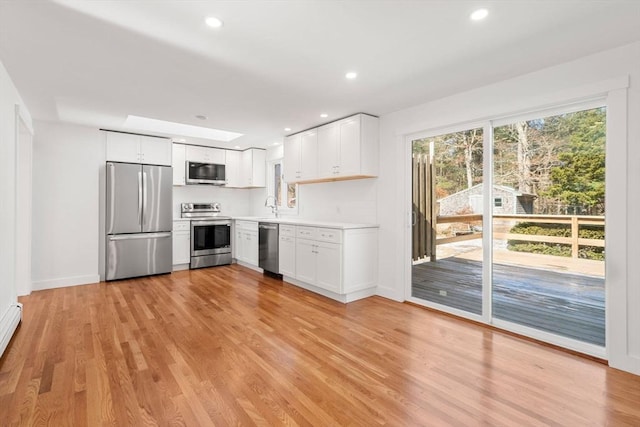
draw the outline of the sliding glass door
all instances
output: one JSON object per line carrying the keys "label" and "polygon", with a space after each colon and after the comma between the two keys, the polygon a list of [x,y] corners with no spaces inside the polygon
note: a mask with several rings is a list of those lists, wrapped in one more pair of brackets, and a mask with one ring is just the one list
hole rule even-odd
{"label": "sliding glass door", "polygon": [[482,286],[483,254],[482,235],[483,193],[483,128],[475,128],[412,140],[412,296],[440,306],[477,315],[482,315]]}
{"label": "sliding glass door", "polygon": [[493,219],[492,310],[493,318],[571,339],[599,346],[605,346],[604,258],[606,109],[602,107],[512,122],[494,128],[493,201]]}
{"label": "sliding glass door", "polygon": [[411,139],[412,162],[411,299],[434,308],[482,321],[529,336],[603,356],[605,343],[605,263],[604,259],[606,107],[585,105],[582,109],[574,107],[511,119],[502,119],[479,127]]}

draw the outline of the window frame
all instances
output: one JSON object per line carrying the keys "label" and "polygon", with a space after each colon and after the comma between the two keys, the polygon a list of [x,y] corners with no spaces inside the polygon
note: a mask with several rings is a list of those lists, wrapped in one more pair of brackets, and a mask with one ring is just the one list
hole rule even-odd
{"label": "window frame", "polygon": [[296,202],[295,207],[288,207],[288,185],[282,178],[284,170],[284,158],[277,158],[267,161],[267,182],[266,184],[267,196],[275,196],[277,201],[279,199],[275,193],[275,171],[276,165],[280,164],[280,174],[281,180],[280,197],[280,202],[277,207],[279,213],[289,214],[294,215],[298,213],[299,199],[299,191],[298,184],[293,184],[295,187],[295,196]]}

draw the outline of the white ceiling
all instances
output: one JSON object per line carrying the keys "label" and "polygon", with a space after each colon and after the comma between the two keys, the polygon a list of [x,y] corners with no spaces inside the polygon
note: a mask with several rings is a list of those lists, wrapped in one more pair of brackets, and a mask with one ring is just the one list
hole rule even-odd
{"label": "white ceiling", "polygon": [[[57,1],[0,0],[0,57],[35,119],[67,122],[121,130],[128,114],[215,128],[246,134],[231,143],[212,143],[218,146],[267,146],[287,134],[358,112],[380,115],[640,39],[640,0],[440,1],[256,1]],[[471,22],[468,15],[480,6],[489,9],[489,17],[481,22]],[[203,20],[212,14],[225,21],[222,29],[210,29]],[[343,77],[346,71],[356,70],[360,76],[352,82]],[[325,119],[318,117],[323,111],[330,115]],[[206,115],[207,120],[198,120],[195,115]],[[188,137],[187,142],[204,143]]]}

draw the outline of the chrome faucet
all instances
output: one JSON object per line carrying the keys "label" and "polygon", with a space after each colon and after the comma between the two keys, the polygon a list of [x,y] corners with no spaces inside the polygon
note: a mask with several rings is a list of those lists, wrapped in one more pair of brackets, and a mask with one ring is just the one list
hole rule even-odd
{"label": "chrome faucet", "polygon": [[[270,195],[266,197],[265,203],[265,207],[269,207],[272,209],[272,213],[274,214],[277,219],[278,217],[278,211],[277,200],[275,196]],[[269,199],[273,199],[273,203],[269,205]]]}

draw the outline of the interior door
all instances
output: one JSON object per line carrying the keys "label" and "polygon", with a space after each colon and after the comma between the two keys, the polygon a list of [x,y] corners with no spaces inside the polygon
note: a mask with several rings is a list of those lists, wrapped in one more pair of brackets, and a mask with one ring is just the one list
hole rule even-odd
{"label": "interior door", "polygon": [[172,189],[173,175],[171,167],[144,165],[142,169],[143,199],[143,211],[142,232],[148,232],[171,231],[172,227]]}
{"label": "interior door", "polygon": [[[139,233],[141,231],[143,198],[142,191],[142,168],[139,164],[118,163],[108,162],[106,168],[106,189],[107,201],[106,226],[107,234]],[[171,214],[170,208],[168,213]],[[168,229],[170,230],[171,222]]]}

